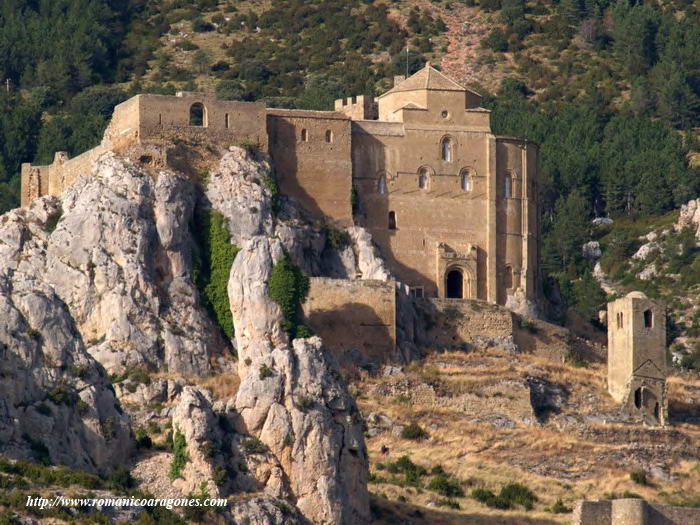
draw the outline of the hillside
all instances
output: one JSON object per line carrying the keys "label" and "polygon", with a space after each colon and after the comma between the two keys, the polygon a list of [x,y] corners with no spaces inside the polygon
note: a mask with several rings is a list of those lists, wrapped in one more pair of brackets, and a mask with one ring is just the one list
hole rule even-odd
{"label": "hillside", "polygon": [[[665,503],[697,505],[698,457],[697,449],[700,385],[697,375],[677,374],[670,379],[670,406],[674,416],[672,429],[643,428],[624,422],[604,387],[607,368],[597,363],[578,368],[507,351],[476,349],[468,352],[435,353],[402,369],[393,368],[378,377],[364,379],[353,384],[368,427],[370,459],[370,487],[377,505],[388,512],[411,518],[416,523],[493,523],[554,523],[571,523],[570,511],[577,499],[604,499],[630,493]],[[513,482],[523,484],[536,498],[529,503],[517,499],[507,507],[479,498],[485,489],[498,494],[503,486]],[[630,476],[635,471],[647,472],[646,484],[634,483]],[[426,434],[406,433],[411,424]],[[382,445],[390,448],[387,455],[380,454]],[[401,457],[407,456],[416,467]]]}

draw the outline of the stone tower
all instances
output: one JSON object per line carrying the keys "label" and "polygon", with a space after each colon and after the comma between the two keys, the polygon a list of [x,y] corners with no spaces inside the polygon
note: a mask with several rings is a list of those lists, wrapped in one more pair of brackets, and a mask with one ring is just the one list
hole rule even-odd
{"label": "stone tower", "polygon": [[608,304],[608,391],[618,403],[622,403],[626,412],[633,416],[638,417],[647,423],[665,425],[667,420],[666,357],[666,323],[664,306],[648,298],[641,292],[631,292],[626,296]]}

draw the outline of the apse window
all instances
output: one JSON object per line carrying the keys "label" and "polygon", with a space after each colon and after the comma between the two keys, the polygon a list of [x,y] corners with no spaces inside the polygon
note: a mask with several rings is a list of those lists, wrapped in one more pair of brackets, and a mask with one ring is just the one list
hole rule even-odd
{"label": "apse window", "polygon": [[443,161],[448,162],[452,161],[452,143],[450,138],[446,136],[441,142],[441,157]]}
{"label": "apse window", "polygon": [[507,199],[512,198],[513,191],[512,190],[512,183],[513,185],[512,177],[510,174],[506,174],[504,178],[504,197]]}
{"label": "apse window", "polygon": [[424,168],[419,171],[418,183],[419,187],[419,188],[424,190],[428,189],[429,183],[429,178],[428,171]]}

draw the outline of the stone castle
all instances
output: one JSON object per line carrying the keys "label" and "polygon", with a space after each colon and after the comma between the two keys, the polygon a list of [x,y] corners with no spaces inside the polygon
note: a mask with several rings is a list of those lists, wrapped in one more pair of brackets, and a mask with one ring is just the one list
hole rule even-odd
{"label": "stone castle", "polygon": [[334,111],[272,109],[258,102],[221,101],[207,94],[183,92],[176,96],[138,95],[117,106],[101,145],[72,159],[60,151],[51,166],[22,165],[22,206],[44,194],[58,195],[80,175],[89,173],[93,161],[107,150],[128,150],[131,157],[148,164],[177,167],[178,159],[172,152],[172,143],[186,139],[200,139],[226,146],[251,142],[272,157],[281,191],[299,202],[313,218],[343,226],[357,225],[367,227],[394,276],[409,287],[414,297],[479,299],[504,305],[513,294],[530,301],[536,299],[538,266],[537,181],[537,147],[527,140],[496,136],[491,132],[489,111],[480,107],[481,97],[450,79],[429,65],[412,76],[395,78],[394,87],[377,98],[361,96],[336,101]]}

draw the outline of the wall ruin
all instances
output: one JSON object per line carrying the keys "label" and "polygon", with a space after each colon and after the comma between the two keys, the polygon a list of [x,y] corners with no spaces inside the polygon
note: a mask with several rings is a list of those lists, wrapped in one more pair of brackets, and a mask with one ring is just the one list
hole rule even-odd
{"label": "wall ruin", "polygon": [[700,508],[676,507],[658,504],[639,499],[621,499],[619,500],[589,501],[580,501],[575,508],[572,518],[572,525],[700,525]]}

